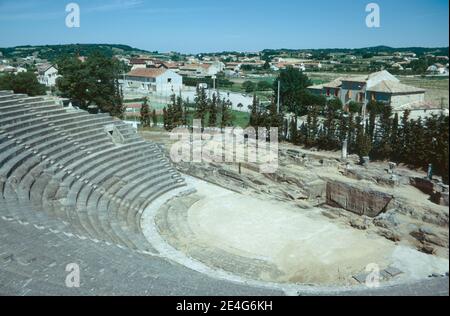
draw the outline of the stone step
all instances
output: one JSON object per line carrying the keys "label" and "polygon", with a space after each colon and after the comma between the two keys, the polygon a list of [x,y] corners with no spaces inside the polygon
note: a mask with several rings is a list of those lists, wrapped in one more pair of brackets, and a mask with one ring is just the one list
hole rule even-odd
{"label": "stone step", "polygon": [[5,106],[16,105],[20,105],[29,102],[34,102],[43,101],[46,99],[43,97],[27,97],[27,98],[11,100],[0,100],[0,108]]}

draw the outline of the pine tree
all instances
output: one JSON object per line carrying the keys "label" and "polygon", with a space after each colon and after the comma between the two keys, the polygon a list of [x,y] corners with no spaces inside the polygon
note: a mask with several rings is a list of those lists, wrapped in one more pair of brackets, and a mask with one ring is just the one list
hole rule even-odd
{"label": "pine tree", "polygon": [[282,140],[282,128],[284,125],[282,116],[278,112],[277,104],[276,104],[274,99],[273,99],[269,107],[266,118],[265,122],[265,126],[267,131],[267,134],[270,138],[270,129],[273,128],[278,128],[278,138]]}
{"label": "pine tree", "polygon": [[299,145],[306,145],[307,133],[307,127],[305,123],[302,123],[302,125],[300,127],[298,135],[298,141]]}
{"label": "pine tree", "polygon": [[350,115],[341,111],[339,118],[337,130],[338,137],[338,141],[334,144],[335,146],[336,147],[332,149],[340,149],[342,145],[345,141],[349,141],[348,136],[349,138],[350,123],[349,121]]}
{"label": "pine tree", "polygon": [[374,158],[379,160],[390,159],[392,150],[391,144],[392,138],[391,139],[392,131],[392,106],[384,106],[381,113],[380,120],[380,125],[376,132],[375,139]]}
{"label": "pine tree", "polygon": [[218,112],[217,107],[217,97],[215,93],[214,93],[211,100],[209,108],[209,114],[210,112],[209,119],[209,126],[212,127],[216,127],[217,123],[217,116]]}
{"label": "pine tree", "polygon": [[201,123],[202,127],[205,127],[205,120],[208,110],[208,105],[206,92],[204,88],[197,87],[195,102],[196,104],[196,113],[195,117],[201,120]]}
{"label": "pine tree", "polygon": [[350,153],[353,153],[355,149],[355,132],[356,126],[353,112],[351,112],[349,113],[348,122],[348,132],[347,136],[348,144],[348,148]]}
{"label": "pine tree", "polygon": [[316,140],[317,140],[319,130],[318,111],[318,110],[314,105],[311,110],[311,121],[310,130],[309,139],[311,146],[316,146],[317,142]]}
{"label": "pine tree", "polygon": [[188,126],[188,112],[187,105],[189,101],[187,99],[183,104],[183,108],[182,121],[184,127]]}
{"label": "pine tree", "polygon": [[174,120],[175,116],[175,108],[172,106],[174,105],[169,104],[167,108],[167,128],[170,132],[171,131],[175,128]]}
{"label": "pine tree", "polygon": [[410,156],[409,162],[410,166],[426,169],[428,165],[431,161],[427,160],[429,159],[424,151],[427,145],[427,141],[425,135],[423,123],[422,119],[419,117],[417,120],[413,121],[411,127],[411,133],[413,136],[411,139],[411,146],[409,151],[414,154]]}
{"label": "pine tree", "polygon": [[144,101],[141,106],[140,113],[140,120],[142,127],[150,127],[150,109],[148,103],[148,99],[146,98],[145,97]]}
{"label": "pine tree", "polygon": [[290,142],[294,144],[295,145],[299,145],[298,128],[298,121],[297,116],[294,116],[292,119],[291,118],[289,130],[290,128]]}
{"label": "pine tree", "polygon": [[410,117],[410,110],[405,110],[402,117],[401,122],[401,126],[399,132],[399,145],[398,149],[399,157],[399,161],[408,164],[410,161],[410,156],[413,154],[411,146],[412,137],[411,132],[409,117]]}
{"label": "pine tree", "polygon": [[251,108],[250,119],[249,126],[254,127],[256,130],[259,125],[261,123],[259,122],[260,116],[259,105],[259,101],[255,93],[253,99],[253,100]]}
{"label": "pine tree", "polygon": [[392,161],[399,162],[400,155],[398,151],[398,147],[400,144],[400,135],[399,120],[399,116],[396,112],[392,121],[392,128],[390,142],[391,151],[390,158]]}
{"label": "pine tree", "polygon": [[232,114],[230,110],[231,106],[231,102],[228,100],[229,101],[225,101],[225,99],[223,99],[222,104],[222,113],[221,122],[220,126],[222,130],[226,127],[232,126],[233,122],[233,118]]}
{"label": "pine tree", "polygon": [[369,112],[369,122],[367,126],[368,128],[367,132],[371,140],[372,141],[373,141],[375,137],[376,127],[376,120],[379,114],[381,114],[385,106],[383,103],[376,101],[372,101],[368,104],[367,108]]}
{"label": "pine tree", "polygon": [[183,123],[183,102],[181,96],[179,96],[175,98],[175,95],[173,95],[173,123],[174,127],[177,127],[182,125]]}
{"label": "pine tree", "polygon": [[360,158],[361,162],[363,157],[369,156],[372,149],[372,141],[370,135],[365,131],[363,126],[361,117],[359,115],[356,120],[356,152]]}
{"label": "pine tree", "polygon": [[153,127],[157,127],[158,125],[158,121],[156,111],[157,110],[153,109],[152,113]]}
{"label": "pine tree", "polygon": [[168,130],[169,130],[169,124],[168,113],[166,107],[164,107],[163,112],[163,124],[165,129]]}
{"label": "pine tree", "polygon": [[437,132],[436,130],[435,150],[435,155],[434,153],[435,160],[434,164],[437,173],[441,175],[444,183],[448,185],[449,183],[449,117],[445,115],[441,115],[440,117],[436,118],[437,122],[436,126]]}
{"label": "pine tree", "polygon": [[[335,140],[336,135],[336,123],[335,123],[337,107],[336,105],[330,106],[332,105],[328,105],[325,112],[325,120],[323,124],[322,130],[317,138],[317,143],[319,148],[330,149],[335,149],[337,141]],[[334,103],[329,102],[332,104]]]}

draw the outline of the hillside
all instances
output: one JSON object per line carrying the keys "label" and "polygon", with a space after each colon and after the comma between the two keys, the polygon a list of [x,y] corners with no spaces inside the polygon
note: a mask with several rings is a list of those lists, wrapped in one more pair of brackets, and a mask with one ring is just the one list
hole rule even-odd
{"label": "hillside", "polygon": [[54,45],[32,46],[20,46],[8,48],[0,48],[0,52],[7,58],[23,58],[35,54],[40,58],[52,61],[64,55],[76,55],[85,56],[94,51],[99,51],[108,56],[112,56],[118,54],[135,54],[150,53],[146,51],[125,45],[115,44],[71,44],[69,45]]}

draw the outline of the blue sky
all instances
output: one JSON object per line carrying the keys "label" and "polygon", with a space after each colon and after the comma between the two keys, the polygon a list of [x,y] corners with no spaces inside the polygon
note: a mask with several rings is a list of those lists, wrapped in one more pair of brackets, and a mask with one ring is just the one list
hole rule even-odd
{"label": "blue sky", "polygon": [[[383,45],[396,47],[417,46],[436,47],[449,45],[449,0],[441,0],[269,0],[121,0],[0,0],[0,47],[24,45],[82,43],[106,43],[125,44],[148,50],[192,52],[213,52],[226,50],[255,51],[267,48],[353,48]],[[367,29],[365,22],[366,17],[365,6],[372,1],[380,5],[381,12],[381,27],[377,29]],[[65,25],[65,6],[71,2],[79,3],[81,10],[81,27],[69,29]]]}

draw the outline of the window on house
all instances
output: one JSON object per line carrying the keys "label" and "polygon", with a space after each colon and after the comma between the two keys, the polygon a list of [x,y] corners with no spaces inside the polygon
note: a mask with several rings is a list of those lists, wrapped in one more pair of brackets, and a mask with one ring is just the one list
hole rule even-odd
{"label": "window on house", "polygon": [[364,93],[359,93],[359,95],[358,100],[359,98],[358,102],[363,102],[364,98]]}
{"label": "window on house", "polygon": [[330,89],[327,89],[326,94],[328,96],[330,96]]}
{"label": "window on house", "polygon": [[335,89],[334,94],[335,97],[338,97],[339,93],[339,90],[337,89]]}
{"label": "window on house", "polygon": [[172,82],[172,78],[168,78],[167,82],[170,83]]}

